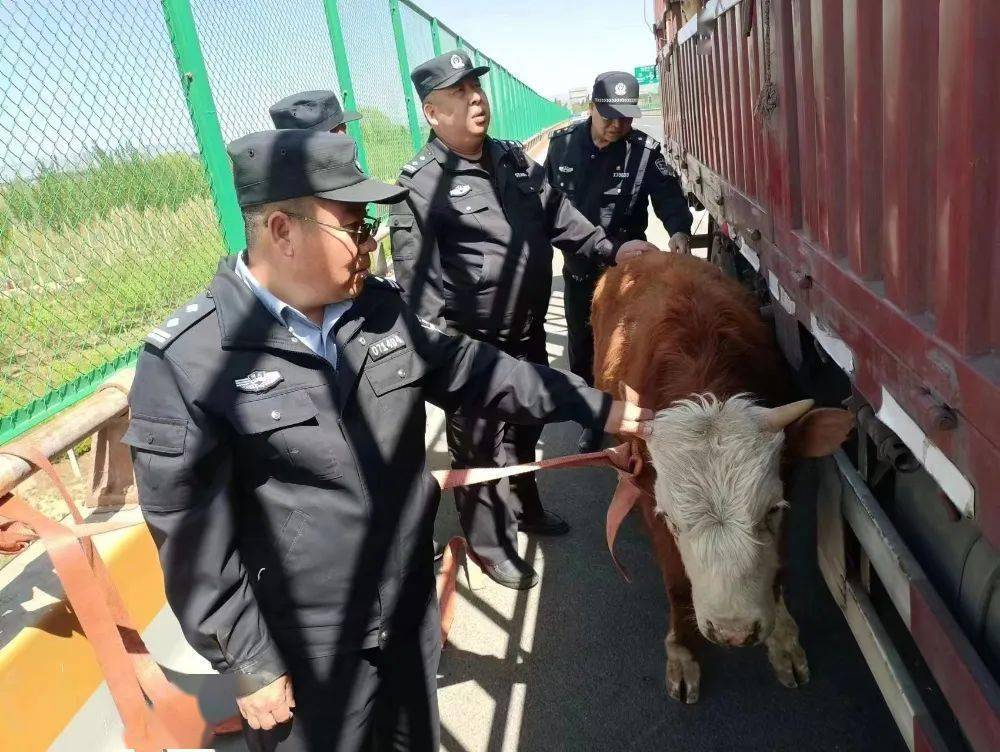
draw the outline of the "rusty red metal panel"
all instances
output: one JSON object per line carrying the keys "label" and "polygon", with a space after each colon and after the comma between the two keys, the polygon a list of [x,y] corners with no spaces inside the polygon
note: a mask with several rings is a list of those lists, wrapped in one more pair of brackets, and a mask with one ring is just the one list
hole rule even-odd
{"label": "rusty red metal panel", "polygon": [[771,77],[778,91],[776,110],[764,120],[768,167],[767,172],[769,179],[766,193],[768,208],[775,216],[775,232],[786,240],[790,239],[790,229],[800,226],[802,210],[801,193],[801,177],[798,158],[799,148],[795,103],[798,89],[795,73],[792,26],[792,6],[788,3],[771,3],[771,42],[772,52]]}
{"label": "rusty red metal panel", "polygon": [[752,141],[747,52],[747,41],[742,28],[734,22],[734,32],[731,36],[732,54],[736,66],[735,83],[735,106],[737,121],[737,147],[741,169],[739,180],[740,187],[751,199],[756,199],[756,191],[752,181],[752,177],[754,158]]}
{"label": "rusty red metal panel", "polygon": [[761,88],[761,78],[760,63],[761,57],[759,40],[761,35],[762,21],[757,17],[748,40],[748,53],[747,57],[749,76],[749,93],[750,113],[749,124],[751,129],[754,155],[752,180],[754,199],[761,203],[765,203],[764,188],[766,183],[764,178],[766,167],[764,155],[762,130],[755,112],[755,107]]}
{"label": "rusty red metal panel", "polygon": [[711,166],[717,172],[722,172],[723,168],[725,147],[722,132],[722,109],[719,99],[719,82],[718,67],[715,62],[716,53],[714,45],[711,45],[701,57],[704,67],[705,82],[708,89],[708,98],[712,121],[712,129],[709,135],[712,157]]}
{"label": "rusty red metal panel", "polygon": [[939,94],[937,113],[938,141],[936,181],[938,214],[936,218],[933,307],[940,336],[962,354],[987,355],[1000,345],[1000,328],[997,324],[1000,293],[1000,240],[997,172],[1000,167],[1000,138],[996,137],[1000,108],[996,39],[988,30],[1000,26],[1000,4],[990,0],[956,0],[941,6],[938,78]]}
{"label": "rusty red metal panel", "polygon": [[881,75],[881,9],[878,4],[860,0],[844,0],[844,65],[845,101],[847,108],[846,155],[847,159],[846,230],[847,253],[851,269],[863,279],[872,280],[881,278],[881,233],[882,199],[881,167],[882,162]]}
{"label": "rusty red metal panel", "polygon": [[722,148],[722,156],[721,171],[735,182],[735,165],[732,134],[733,128],[733,119],[730,105],[729,92],[730,66],[728,56],[728,33],[726,18],[732,13],[717,19],[715,32],[713,36],[712,57],[716,70],[715,80],[720,112],[720,144]]}
{"label": "rusty red metal panel", "polygon": [[731,126],[734,183],[742,192],[747,193],[746,178],[746,160],[743,142],[743,124],[740,97],[741,85],[738,41],[740,37],[738,14],[730,13],[721,19],[727,30],[726,39],[726,59],[728,71],[728,91]]}
{"label": "rusty red metal panel", "polygon": [[835,257],[846,255],[845,208],[845,152],[843,30],[843,0],[812,0],[812,46],[817,124],[817,199],[819,226],[819,239],[823,247]]}
{"label": "rusty red metal panel", "polygon": [[801,182],[804,227],[809,237],[818,237],[820,224],[816,155],[818,150],[816,127],[815,84],[813,68],[812,45],[813,26],[810,0],[797,0],[793,5],[793,37],[795,68],[795,78],[797,85],[797,128],[800,148],[798,157]]}
{"label": "rusty red metal panel", "polygon": [[930,105],[938,97],[937,76],[938,0],[885,0],[883,16],[883,126],[884,147],[883,170],[885,250],[883,264],[887,295],[905,312],[919,316],[927,310],[929,273],[935,236],[933,224],[934,182],[937,141],[937,111]]}

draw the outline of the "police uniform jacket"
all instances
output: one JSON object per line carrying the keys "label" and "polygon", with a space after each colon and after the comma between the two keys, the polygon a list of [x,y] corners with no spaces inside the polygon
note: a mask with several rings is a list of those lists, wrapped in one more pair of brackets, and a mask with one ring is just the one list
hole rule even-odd
{"label": "police uniform jacket", "polygon": [[[678,232],[690,233],[692,217],[679,182],[665,161],[658,142],[643,131],[633,130],[624,138],[601,149],[596,148],[590,133],[591,119],[554,131],[551,135],[545,166],[547,179],[564,193],[588,220],[601,226],[610,237],[620,242],[644,238],[648,222],[648,198],[652,199],[654,211],[671,235]],[[578,256],[566,256],[566,264],[570,273],[581,278],[597,276],[601,268]]]}
{"label": "police uniform jacket", "polygon": [[569,374],[519,361],[471,339],[440,332],[408,311],[395,284],[373,277],[336,326],[337,368],[302,344],[264,308],[234,271],[235,257],[224,260],[209,287],[152,332],[140,356],[130,398],[132,417],[124,442],[132,447],[141,508],[159,550],[168,600],[190,643],[220,671],[235,671],[238,685],[250,692],[282,674],[290,649],[314,657],[339,651],[384,645],[395,629],[407,629],[435,608],[431,537],[440,490],[425,466],[425,399],[444,408],[524,423],[574,420],[588,426],[604,425],[611,399]]}
{"label": "police uniform jacket", "polygon": [[479,339],[500,343],[522,341],[541,329],[551,294],[553,244],[569,256],[585,258],[590,265],[601,267],[611,264],[618,244],[608,240],[603,231],[584,218],[559,190],[545,180],[544,169],[525,155],[519,143],[486,138],[483,156],[492,170],[454,154],[438,139],[432,139],[402,171],[398,183],[410,189],[408,199],[393,207],[389,220],[395,273],[410,304],[422,317]]}

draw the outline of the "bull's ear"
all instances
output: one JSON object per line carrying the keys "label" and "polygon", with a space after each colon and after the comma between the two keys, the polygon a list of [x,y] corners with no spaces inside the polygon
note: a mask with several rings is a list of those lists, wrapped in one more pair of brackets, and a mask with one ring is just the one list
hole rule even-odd
{"label": "bull's ear", "polygon": [[786,446],[793,456],[804,457],[821,457],[834,453],[846,439],[854,424],[853,414],[846,410],[834,408],[819,408],[810,411],[785,429]]}

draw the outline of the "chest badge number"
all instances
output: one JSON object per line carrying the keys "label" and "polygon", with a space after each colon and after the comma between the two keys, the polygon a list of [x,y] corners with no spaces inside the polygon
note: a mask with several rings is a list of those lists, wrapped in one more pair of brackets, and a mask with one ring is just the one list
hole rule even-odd
{"label": "chest badge number", "polygon": [[264,392],[272,388],[279,383],[283,381],[283,377],[278,371],[253,371],[245,377],[234,381],[236,388],[242,391],[250,393],[259,393]]}
{"label": "chest badge number", "polygon": [[450,189],[449,195],[453,197],[460,197],[468,194],[471,189],[470,185],[463,184],[459,184]]}
{"label": "chest badge number", "polygon": [[405,342],[398,334],[394,333],[370,346],[369,351],[372,360],[376,361],[395,351],[405,347]]}

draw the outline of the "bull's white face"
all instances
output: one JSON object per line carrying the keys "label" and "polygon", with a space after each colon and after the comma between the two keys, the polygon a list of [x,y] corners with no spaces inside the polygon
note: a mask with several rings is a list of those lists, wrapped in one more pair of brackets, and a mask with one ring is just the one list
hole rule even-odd
{"label": "bull's white face", "polygon": [[709,640],[728,645],[750,645],[767,638],[774,626],[779,558],[779,533],[785,504],[779,470],[784,438],[783,431],[770,429],[764,421],[765,410],[741,395],[719,402],[710,396],[678,402],[657,414],[652,438],[646,440],[656,472],[655,496],[658,513],[665,517],[676,542],[692,587],[693,602],[699,631]]}

